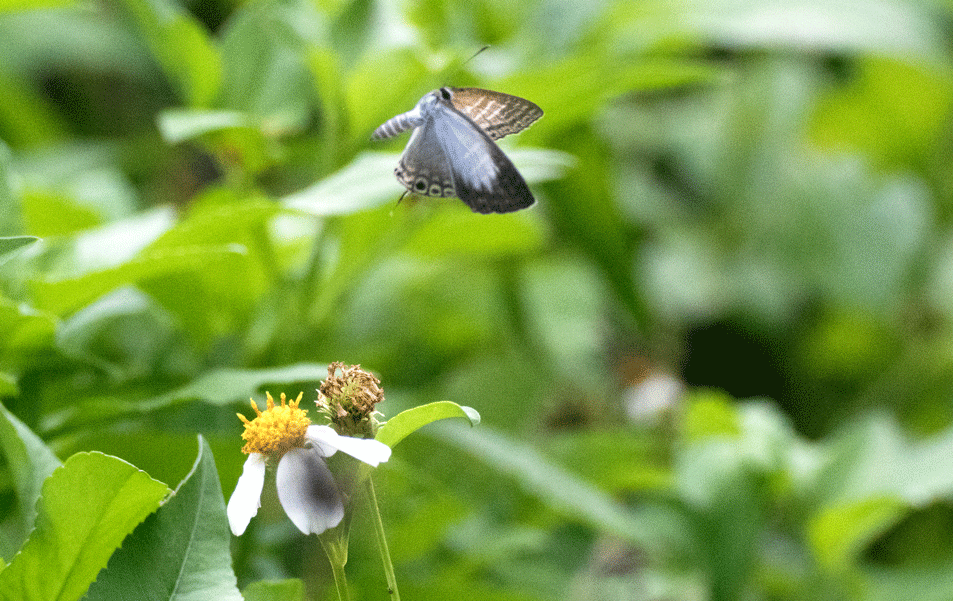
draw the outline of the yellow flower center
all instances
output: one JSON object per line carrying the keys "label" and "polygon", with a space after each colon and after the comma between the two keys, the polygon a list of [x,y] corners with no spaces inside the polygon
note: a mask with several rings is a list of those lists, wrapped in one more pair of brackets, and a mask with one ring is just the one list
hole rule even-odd
{"label": "yellow flower center", "polygon": [[295,400],[287,402],[284,392],[280,396],[280,406],[276,405],[270,393],[266,392],[267,409],[261,412],[253,399],[250,404],[258,416],[251,420],[238,413],[245,427],[242,437],[246,442],[242,449],[245,454],[258,453],[274,457],[280,457],[290,449],[303,447],[306,431],[311,422],[307,415],[307,411],[298,407],[304,393],[300,393]]}

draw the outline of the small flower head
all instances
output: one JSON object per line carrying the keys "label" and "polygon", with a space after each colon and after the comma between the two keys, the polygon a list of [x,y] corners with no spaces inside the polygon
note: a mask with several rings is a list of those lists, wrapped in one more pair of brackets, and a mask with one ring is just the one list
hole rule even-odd
{"label": "small flower head", "polygon": [[339,450],[375,467],[390,458],[391,449],[377,440],[341,436],[329,426],[311,425],[305,411],[298,408],[302,395],[289,402],[281,394],[279,406],[267,392],[267,409],[261,412],[252,400],[252,406],[258,416],[250,420],[238,414],[246,427],[241,437],[246,441],[242,449],[249,456],[227,507],[227,514],[232,532],[237,536],[243,533],[251,519],[259,510],[267,465],[277,463],[275,480],[279,500],[292,522],[305,534],[318,534],[339,524],[344,517],[345,507],[341,492],[325,460]]}
{"label": "small flower head", "polygon": [[304,446],[306,432],[311,423],[306,411],[298,407],[304,393],[300,393],[295,400],[287,402],[284,392],[280,396],[280,406],[276,405],[270,393],[266,392],[267,409],[263,412],[259,410],[253,399],[250,404],[258,416],[250,421],[241,414],[238,415],[245,427],[242,437],[246,442],[242,449],[245,454],[257,453],[278,459],[291,449]]}
{"label": "small flower head", "polygon": [[357,436],[373,437],[378,425],[375,408],[376,404],[384,399],[383,391],[380,386],[380,381],[372,374],[361,369],[359,365],[346,366],[340,362],[333,362],[328,367],[328,377],[320,386],[317,404],[319,411],[327,415],[340,433]]}

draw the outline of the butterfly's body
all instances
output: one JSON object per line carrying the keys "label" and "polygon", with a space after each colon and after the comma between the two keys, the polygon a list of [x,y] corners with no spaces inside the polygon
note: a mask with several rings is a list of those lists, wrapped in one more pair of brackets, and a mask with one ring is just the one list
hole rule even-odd
{"label": "butterfly's body", "polygon": [[429,196],[459,197],[476,213],[505,213],[532,206],[534,199],[525,181],[494,141],[507,135],[525,129],[542,115],[542,110],[533,103],[518,97],[475,88],[445,88],[426,94],[412,110],[392,118],[374,131],[372,139],[389,138],[413,127],[413,132],[395,173],[399,181],[412,193]]}

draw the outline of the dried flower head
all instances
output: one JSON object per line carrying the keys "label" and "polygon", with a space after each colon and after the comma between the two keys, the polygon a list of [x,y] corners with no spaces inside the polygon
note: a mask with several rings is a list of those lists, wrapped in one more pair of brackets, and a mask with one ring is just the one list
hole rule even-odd
{"label": "dried flower head", "polygon": [[327,415],[340,434],[352,436],[374,437],[378,425],[375,408],[376,404],[385,399],[379,379],[372,374],[361,369],[359,365],[346,366],[341,362],[333,362],[328,367],[328,377],[319,387],[318,410]]}

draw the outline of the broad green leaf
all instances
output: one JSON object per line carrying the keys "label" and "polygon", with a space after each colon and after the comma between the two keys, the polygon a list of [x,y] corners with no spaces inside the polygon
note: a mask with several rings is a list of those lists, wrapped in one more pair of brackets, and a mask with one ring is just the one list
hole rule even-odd
{"label": "broad green leaf", "polygon": [[17,385],[17,378],[11,374],[0,371],[0,396],[7,396],[11,397],[15,396],[19,393],[19,389]]}
{"label": "broad green leaf", "polygon": [[953,102],[953,73],[950,69],[938,70],[921,63],[911,63],[904,59],[892,59],[874,55],[857,61],[849,86],[840,87],[822,101],[811,123],[812,137],[818,145],[833,152],[860,148],[877,163],[889,169],[929,160],[936,151],[936,145],[945,130],[945,120]]}
{"label": "broad green leaf", "polygon": [[221,76],[221,60],[217,50],[202,25],[177,3],[170,0],[115,0],[131,14],[140,34],[170,81],[177,89],[184,102],[193,107],[204,107],[209,105],[218,93]]}
{"label": "broad green leaf", "polygon": [[0,237],[0,261],[2,261],[4,257],[3,256],[18,249],[37,242],[40,238],[33,236],[15,236],[11,237]]}
{"label": "broad green leaf", "polygon": [[920,441],[912,441],[892,418],[877,414],[851,426],[826,450],[828,457],[824,470],[818,477],[820,505],[838,507],[877,498],[898,499],[913,507],[922,507],[940,498],[953,498],[953,428],[948,427],[933,437]]}
{"label": "broad green leaf", "polygon": [[[12,172],[11,168],[12,154],[8,146],[0,139],[0,236],[9,236],[20,233],[22,228],[21,215],[18,199],[15,195],[12,184]],[[4,88],[4,73],[0,69],[0,121],[3,117],[3,106],[16,106],[16,103],[7,103],[3,96],[10,92]],[[4,246],[0,246],[0,255],[10,251],[10,242],[5,242]]]}
{"label": "broad green leaf", "polygon": [[296,579],[289,579],[277,581],[268,581],[264,580],[255,582],[248,585],[242,592],[245,601],[304,601],[305,597],[305,590],[303,581]]}
{"label": "broad green leaf", "polygon": [[[262,369],[232,369],[228,368],[211,371],[195,379],[191,383],[145,402],[144,406],[151,410],[163,407],[175,402],[194,399],[198,399],[214,404],[227,404],[246,399],[250,395],[257,393],[262,387],[269,384],[273,385],[292,384],[304,382],[318,382],[327,376],[327,366],[322,364],[302,363],[288,366]],[[300,390],[284,391],[290,399],[295,397]],[[259,402],[264,399],[254,399]]]}
{"label": "broad green leaf", "polygon": [[3,557],[10,558],[26,538],[27,534],[33,526],[36,515],[36,505],[44,481],[61,463],[41,439],[4,407],[0,404],[0,446],[11,474],[16,493],[18,508],[16,540],[3,539],[0,551]]}
{"label": "broad green leaf", "polygon": [[55,314],[68,313],[121,286],[175,273],[222,269],[237,269],[246,254],[243,248],[232,245],[222,246],[198,246],[156,250],[119,266],[69,279],[35,282],[37,305]]}
{"label": "broad green leaf", "polygon": [[38,354],[50,348],[53,344],[57,321],[53,316],[39,311],[25,304],[17,303],[0,297],[0,360],[7,369],[21,369],[33,364]]}
{"label": "broad green leaf", "polygon": [[92,207],[84,206],[68,195],[51,192],[31,190],[25,190],[22,194],[22,204],[23,218],[29,231],[43,237],[65,236],[98,226],[102,224],[102,216]]}
{"label": "broad green leaf", "polygon": [[741,417],[737,408],[730,397],[726,394],[715,391],[700,391],[693,395],[693,402],[689,404],[684,424],[685,434],[688,441],[695,442],[716,436],[721,436],[738,439],[742,433]]}
{"label": "broad green leaf", "polygon": [[211,450],[203,438],[199,436],[199,454],[191,471],[168,500],[124,541],[122,547],[112,556],[106,569],[94,583],[85,599],[92,601],[109,601],[126,598],[145,601],[214,599],[240,601],[242,597],[236,586],[236,579],[231,567],[230,540],[224,500]]}
{"label": "broad green leaf", "polygon": [[472,427],[480,423],[480,415],[475,409],[458,405],[450,401],[439,401],[406,410],[394,416],[381,426],[375,438],[388,446],[393,447],[407,436],[426,425],[442,419],[453,418],[460,418],[467,419]]}
{"label": "broad green leaf", "polygon": [[0,0],[0,14],[8,12],[54,8],[66,6],[73,4],[75,0]]}
{"label": "broad green leaf", "polygon": [[277,2],[253,2],[237,4],[220,32],[223,80],[220,104],[223,108],[238,110],[268,122],[278,122],[304,128],[314,109],[313,85],[306,65],[308,49],[323,44],[327,31],[326,16],[311,2],[296,0]]}
{"label": "broad green leaf", "polygon": [[[125,415],[142,415],[189,401],[198,400],[215,405],[224,405],[239,402],[246,405],[252,396],[260,408],[264,405],[263,387],[276,396],[283,392],[293,399],[302,388],[282,390],[283,385],[310,383],[312,388],[317,388],[318,383],[327,376],[327,366],[319,364],[300,363],[281,367],[258,369],[221,368],[209,371],[197,377],[189,383],[165,393],[137,402],[130,401],[125,403],[112,400],[108,403],[99,403],[94,405],[95,412],[87,406],[80,411],[74,406],[49,416],[45,423],[50,429],[57,429],[79,418],[105,420]],[[308,393],[307,387],[303,392]]]}
{"label": "broad green leaf", "polygon": [[157,124],[160,132],[167,143],[174,144],[198,137],[204,134],[225,129],[248,127],[252,125],[252,121],[247,114],[232,110],[173,109],[169,109],[159,114]]}
{"label": "broad green leaf", "polygon": [[309,187],[284,197],[281,201],[285,207],[318,216],[347,215],[389,202],[396,203],[401,193],[401,188],[393,177],[393,170],[398,157],[392,154],[378,153],[362,153],[344,168]]}
{"label": "broad green leaf", "polygon": [[438,258],[454,254],[484,256],[506,256],[537,251],[542,248],[545,238],[545,233],[539,220],[523,213],[504,215],[476,215],[461,204],[456,210],[443,210],[436,213],[413,232],[407,243],[407,250],[417,255],[430,259]]}
{"label": "broad green leaf", "polygon": [[869,543],[899,521],[909,510],[909,505],[901,499],[894,497],[872,497],[858,501],[845,503],[828,507],[808,522],[808,535],[813,553],[820,563],[828,570],[836,572],[849,568]]}
{"label": "broad green leaf", "polygon": [[74,601],[82,596],[124,538],[148,515],[154,511],[169,491],[166,486],[122,460],[99,453],[80,453],[71,457],[45,481],[38,507],[36,526],[29,539],[0,576],[0,598],[4,601]]}

